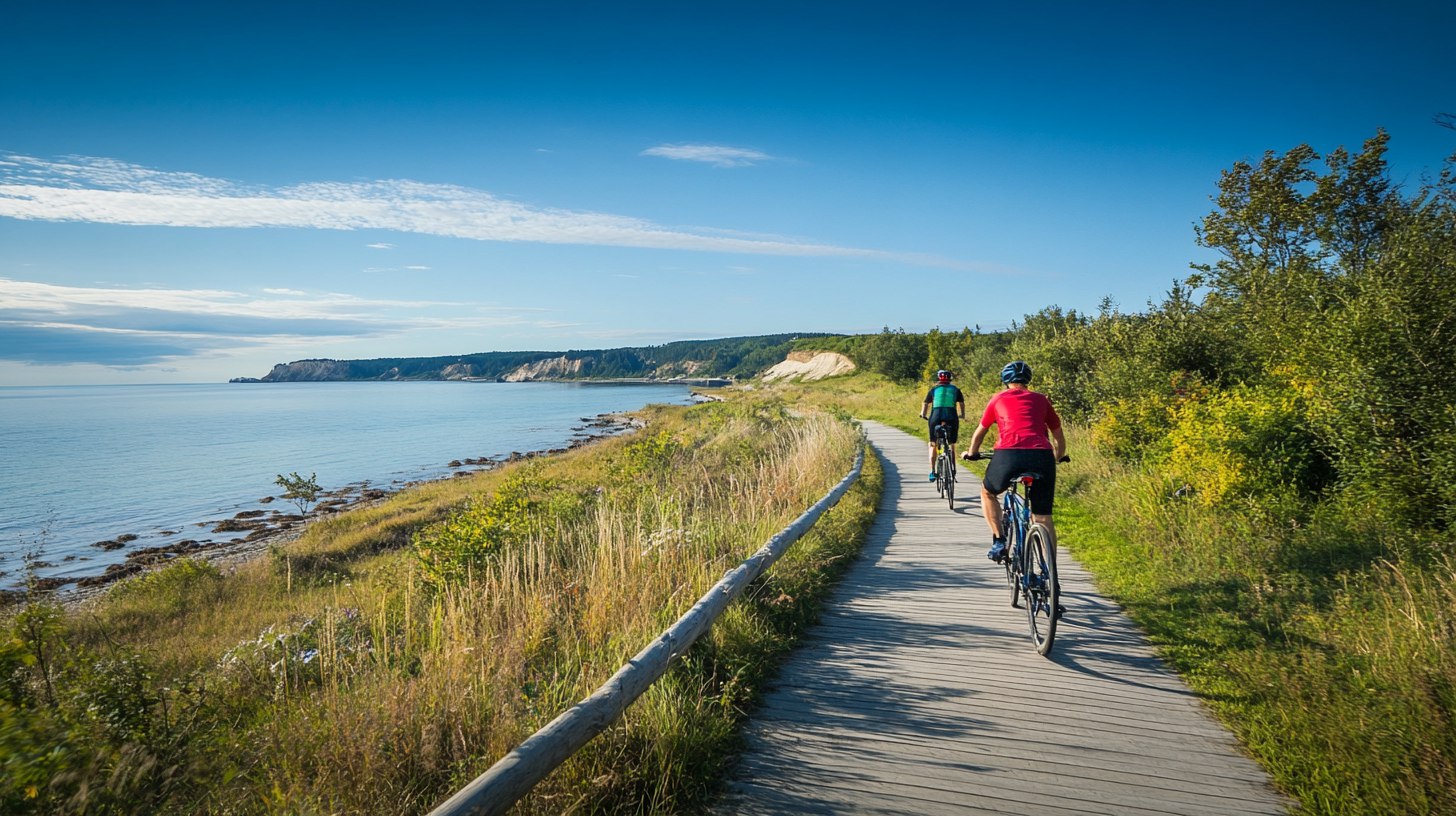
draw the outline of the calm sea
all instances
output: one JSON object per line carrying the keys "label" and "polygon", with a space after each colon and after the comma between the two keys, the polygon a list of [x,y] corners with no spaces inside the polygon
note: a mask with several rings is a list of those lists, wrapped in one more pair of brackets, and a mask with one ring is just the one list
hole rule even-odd
{"label": "calm sea", "polygon": [[[213,534],[199,523],[226,519],[241,511],[262,508],[260,498],[281,493],[274,481],[278,473],[314,474],[326,490],[367,482],[376,487],[396,488],[407,482],[448,476],[449,461],[563,447],[579,434],[583,422],[604,413],[637,409],[649,403],[687,403],[691,392],[680,386],[533,383],[390,382],[46,387],[0,387],[0,570],[9,571],[0,586],[17,580],[22,552],[42,548],[43,576],[91,576],[124,559],[126,552],[182,539],[223,540],[237,534]],[[122,550],[102,552],[93,543],[129,534],[139,536]]]}

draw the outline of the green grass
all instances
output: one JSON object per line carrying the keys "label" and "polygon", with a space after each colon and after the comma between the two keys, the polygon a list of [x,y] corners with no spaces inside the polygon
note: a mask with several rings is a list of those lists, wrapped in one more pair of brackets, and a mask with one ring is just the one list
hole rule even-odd
{"label": "green grass", "polygon": [[[1062,540],[1096,577],[1099,588],[1121,603],[1180,673],[1274,777],[1310,813],[1456,813],[1456,734],[1451,713],[1456,707],[1456,577],[1449,562],[1435,569],[1379,563],[1357,570],[1328,575],[1280,571],[1276,558],[1222,564],[1208,552],[1228,532],[1227,525],[1186,517],[1177,536],[1165,530],[1161,547],[1157,529],[1131,515],[1108,514],[1117,504],[1106,496],[1083,498],[1058,514]],[[1233,534],[1252,539],[1258,534],[1247,528]]]}

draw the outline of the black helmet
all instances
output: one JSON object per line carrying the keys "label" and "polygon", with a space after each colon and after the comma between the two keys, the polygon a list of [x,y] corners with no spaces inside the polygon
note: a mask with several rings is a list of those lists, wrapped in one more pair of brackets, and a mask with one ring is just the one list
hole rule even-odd
{"label": "black helmet", "polygon": [[1029,365],[1023,361],[1018,360],[1007,364],[1002,370],[1001,379],[1004,384],[1018,383],[1023,384],[1029,384],[1032,379],[1032,371]]}
{"label": "black helmet", "polygon": [[943,369],[936,371],[936,378],[938,382],[949,382],[951,375],[949,371]]}

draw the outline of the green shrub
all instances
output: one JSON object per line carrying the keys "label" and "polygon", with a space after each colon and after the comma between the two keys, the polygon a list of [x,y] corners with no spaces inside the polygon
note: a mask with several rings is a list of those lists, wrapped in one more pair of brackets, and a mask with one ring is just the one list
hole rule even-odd
{"label": "green shrub", "polygon": [[1177,404],[1165,394],[1150,392],[1135,397],[1121,398],[1101,407],[1101,414],[1092,425],[1092,439],[1101,454],[1110,456],[1122,462],[1137,462],[1145,458],[1156,459],[1166,456],[1169,451],[1168,434],[1177,411]]}
{"label": "green shrub", "polygon": [[114,601],[143,603],[148,606],[173,613],[182,611],[197,600],[195,594],[217,584],[222,576],[218,567],[201,559],[185,558],[172,563],[161,569],[145,573],[115,585],[109,594]]}
{"label": "green shrub", "polygon": [[1317,440],[1307,426],[1298,395],[1288,388],[1239,386],[1184,405],[1168,437],[1167,470],[1194,488],[1199,501],[1210,506],[1245,497],[1274,497],[1292,491],[1301,498],[1316,495],[1330,480],[1330,469]]}
{"label": "green shrub", "polygon": [[[412,536],[412,544],[423,576],[432,584],[440,586],[465,580],[474,569],[485,563],[503,548],[527,540],[533,528],[535,514],[556,486],[552,481],[538,477],[528,468],[502,482],[493,496],[487,499],[477,499],[438,522],[419,531]],[[558,500],[557,507],[565,508]]]}

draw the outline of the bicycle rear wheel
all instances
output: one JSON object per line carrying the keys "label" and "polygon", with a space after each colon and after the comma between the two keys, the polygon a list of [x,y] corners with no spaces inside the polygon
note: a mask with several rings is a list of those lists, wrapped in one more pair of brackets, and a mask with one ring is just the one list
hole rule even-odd
{"label": "bicycle rear wheel", "polygon": [[943,466],[944,458],[943,454],[938,454],[935,460],[934,467],[935,482],[938,496],[944,496],[946,482],[943,475]]}
{"label": "bicycle rear wheel", "polygon": [[1020,609],[1023,590],[1020,579],[1022,543],[1023,534],[1018,497],[1013,492],[1002,499],[1002,517],[1001,526],[1004,539],[1007,543],[1007,549],[1003,562],[1012,607]]}
{"label": "bicycle rear wheel", "polygon": [[1023,562],[1026,579],[1026,605],[1032,639],[1038,653],[1044,655],[1050,652],[1056,633],[1060,593],[1056,563],[1056,551],[1052,544],[1049,530],[1042,524],[1033,524],[1027,532]]}
{"label": "bicycle rear wheel", "polygon": [[954,510],[955,478],[955,466],[954,461],[951,455],[948,453],[942,456],[942,469],[944,485],[944,494],[950,508]]}

